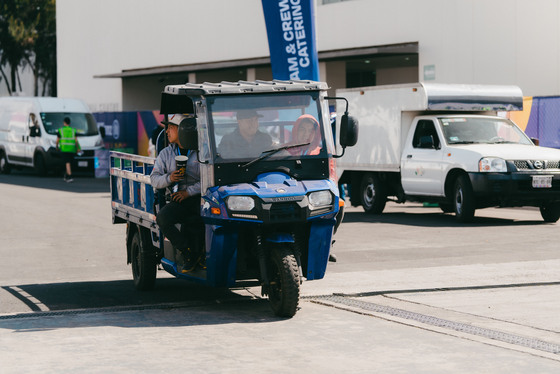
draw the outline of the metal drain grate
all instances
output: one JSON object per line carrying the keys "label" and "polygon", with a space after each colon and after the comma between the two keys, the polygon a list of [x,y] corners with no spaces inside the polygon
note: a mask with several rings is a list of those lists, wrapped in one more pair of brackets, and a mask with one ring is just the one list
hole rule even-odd
{"label": "metal drain grate", "polygon": [[318,302],[325,300],[344,305],[365,310],[386,314],[396,317],[407,319],[430,325],[449,329],[495,340],[511,344],[527,347],[533,349],[555,354],[560,353],[560,345],[555,344],[544,341],[489,329],[458,322],[451,321],[431,316],[363,301],[340,296],[332,295],[334,296],[324,296],[312,297],[308,300]]}

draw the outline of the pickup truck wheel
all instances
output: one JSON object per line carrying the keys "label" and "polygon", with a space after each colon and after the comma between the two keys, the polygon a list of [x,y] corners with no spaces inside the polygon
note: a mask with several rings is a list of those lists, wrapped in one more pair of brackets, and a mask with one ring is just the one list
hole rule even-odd
{"label": "pickup truck wheel", "polygon": [[361,193],[361,200],[363,208],[366,213],[374,214],[378,214],[382,213],[386,204],[386,198],[387,198],[385,190],[378,176],[370,173],[364,175],[361,185],[360,189]]}
{"label": "pickup truck wheel", "polygon": [[130,245],[131,257],[131,261],[134,285],[137,290],[148,290],[153,288],[155,284],[157,267],[155,254],[151,247],[151,243],[147,243],[146,240],[142,240],[142,235],[138,230],[134,235]]}
{"label": "pickup truck wheel", "polygon": [[286,246],[280,245],[271,252],[271,257],[268,272],[270,281],[269,296],[268,294],[270,304],[273,311],[277,316],[290,318],[294,316],[297,311],[299,301],[300,287],[300,280],[298,264],[292,250]]}
{"label": "pickup truck wheel", "polygon": [[454,195],[453,204],[456,217],[458,221],[463,222],[470,222],[474,219],[475,207],[474,194],[472,188],[469,178],[465,175],[460,175],[457,179],[455,183],[454,190]]}
{"label": "pickup truck wheel", "polygon": [[439,207],[442,211],[444,213],[450,213],[454,212],[454,208],[453,204],[449,203],[438,203]]}
{"label": "pickup truck wheel", "polygon": [[540,209],[541,215],[545,222],[555,223],[556,222],[560,219],[560,203],[548,203],[550,204],[545,204],[540,207]]}
{"label": "pickup truck wheel", "polygon": [[5,151],[0,151],[0,174],[9,174],[11,171],[11,167],[9,163],[8,162],[7,157],[4,152]]}

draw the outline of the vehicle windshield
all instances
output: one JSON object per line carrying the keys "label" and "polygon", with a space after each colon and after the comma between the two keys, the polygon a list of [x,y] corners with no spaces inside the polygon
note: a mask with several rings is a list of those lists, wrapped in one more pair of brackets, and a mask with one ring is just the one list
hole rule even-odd
{"label": "vehicle windshield", "polygon": [[504,118],[464,117],[451,117],[447,118],[440,118],[441,123],[446,142],[450,145],[459,144],[489,144],[498,143],[521,144],[529,145],[533,144],[526,134],[513,123],[509,120]]}
{"label": "vehicle windshield", "polygon": [[40,113],[43,124],[48,134],[57,135],[58,129],[64,126],[63,122],[65,117],[70,118],[71,122],[70,126],[76,129],[77,136],[90,136],[99,134],[97,124],[92,114],[88,113]]}
{"label": "vehicle windshield", "polygon": [[294,157],[314,157],[326,154],[325,131],[322,125],[323,121],[317,93],[266,94],[254,94],[249,100],[247,96],[221,96],[208,99],[208,103],[211,131],[210,137],[213,142],[214,155],[217,159],[227,161],[233,160],[250,162],[262,156],[262,159],[282,159]]}

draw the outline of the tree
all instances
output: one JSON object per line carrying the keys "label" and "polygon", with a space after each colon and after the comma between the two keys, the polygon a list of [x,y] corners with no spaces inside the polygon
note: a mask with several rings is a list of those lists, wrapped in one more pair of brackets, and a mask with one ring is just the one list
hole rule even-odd
{"label": "tree", "polygon": [[[39,80],[43,83],[43,94],[56,95],[56,37],[55,0],[3,0],[0,10],[0,71],[10,93],[21,90],[18,69],[30,68],[34,76],[34,95],[38,96]],[[7,66],[10,71],[10,80],[2,67]]]}

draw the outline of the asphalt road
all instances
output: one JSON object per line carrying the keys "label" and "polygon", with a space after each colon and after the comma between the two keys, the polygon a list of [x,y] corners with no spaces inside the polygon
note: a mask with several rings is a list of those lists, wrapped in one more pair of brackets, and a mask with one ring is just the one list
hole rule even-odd
{"label": "asphalt road", "polygon": [[430,372],[557,373],[560,369],[560,304],[557,300],[560,283],[559,223],[545,224],[536,209],[488,209],[477,211],[474,224],[457,224],[453,216],[419,204],[388,204],[384,215],[368,216],[358,208],[349,208],[336,237],[334,248],[338,261],[329,265],[325,279],[303,283],[301,308],[293,319],[276,319],[256,288],[210,289],[172,278],[160,270],[155,290],[141,293],[132,288],[130,267],[126,265],[124,225],[112,225],[108,179],[78,178],[70,185],[58,178],[39,178],[25,171],[9,175],[0,175],[0,253],[3,265],[0,274],[0,373],[122,372],[166,372],[184,370],[199,372],[293,372],[307,370],[314,372]]}

